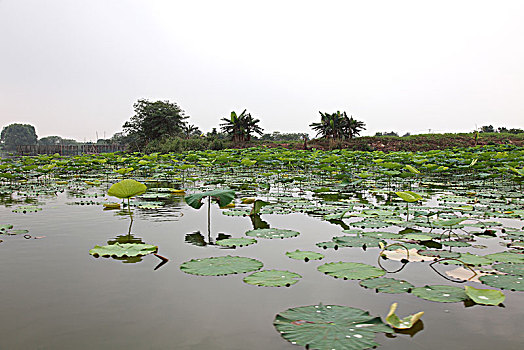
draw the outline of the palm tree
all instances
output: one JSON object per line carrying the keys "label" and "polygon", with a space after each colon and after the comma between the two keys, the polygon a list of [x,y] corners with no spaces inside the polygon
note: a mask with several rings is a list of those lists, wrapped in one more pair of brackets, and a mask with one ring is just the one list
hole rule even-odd
{"label": "palm tree", "polygon": [[233,110],[229,119],[227,118],[223,118],[220,120],[224,122],[220,124],[220,126],[222,131],[232,136],[232,140],[235,142],[239,142],[250,141],[252,133],[256,133],[262,136],[263,130],[258,124],[261,121],[252,117],[250,113],[246,113],[245,109],[239,116]]}
{"label": "palm tree", "polygon": [[346,112],[336,111],[338,112],[332,114],[319,112],[321,116],[321,121],[318,123],[313,123],[309,126],[315,131],[317,131],[317,136],[321,135],[323,138],[335,140],[340,140],[346,138],[350,139],[358,135],[361,131],[365,129],[365,123],[355,120],[352,116],[348,119]]}
{"label": "palm tree", "polygon": [[343,133],[345,137],[351,139],[360,134],[361,131],[365,130],[365,123],[360,121],[355,120],[352,116],[348,119],[346,115],[345,117],[344,128],[344,133]]}
{"label": "palm tree", "polygon": [[185,124],[182,128],[182,132],[184,135],[186,139],[188,139],[192,136],[196,136],[201,135],[201,132],[197,126],[190,124]]}

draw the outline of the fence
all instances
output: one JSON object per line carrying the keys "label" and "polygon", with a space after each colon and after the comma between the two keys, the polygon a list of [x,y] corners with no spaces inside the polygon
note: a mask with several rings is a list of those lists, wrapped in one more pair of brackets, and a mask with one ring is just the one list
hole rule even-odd
{"label": "fence", "polygon": [[88,144],[83,144],[79,145],[17,145],[17,155],[28,155],[51,154],[57,153],[63,156],[73,155],[90,154],[108,153],[112,152],[125,151],[126,147],[122,145],[118,145],[114,144],[110,145]]}

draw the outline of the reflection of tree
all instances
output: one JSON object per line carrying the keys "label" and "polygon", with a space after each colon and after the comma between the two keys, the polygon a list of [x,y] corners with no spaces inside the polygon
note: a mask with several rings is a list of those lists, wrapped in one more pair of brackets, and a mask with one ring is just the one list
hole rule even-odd
{"label": "reflection of tree", "polygon": [[205,237],[199,232],[201,231],[197,231],[192,233],[186,234],[185,238],[185,242],[196,246],[200,246],[215,245],[215,242],[223,239],[227,239],[232,237],[233,236],[229,235],[223,233],[219,233],[214,243],[212,240],[210,234],[208,234],[207,240],[207,242]]}

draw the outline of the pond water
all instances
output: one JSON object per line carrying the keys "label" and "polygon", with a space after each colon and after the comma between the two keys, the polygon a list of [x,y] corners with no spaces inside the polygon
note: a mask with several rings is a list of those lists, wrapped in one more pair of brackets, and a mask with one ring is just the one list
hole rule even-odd
{"label": "pond water", "polygon": [[[356,280],[336,279],[317,271],[317,267],[328,262],[360,262],[376,266],[380,249],[371,247],[366,250],[360,248],[320,249],[315,244],[342,235],[342,228],[327,221],[301,213],[261,215],[262,219],[273,228],[291,229],[301,232],[298,237],[283,239],[258,239],[258,244],[229,250],[213,244],[193,245],[187,235],[200,230],[202,237],[193,234],[193,241],[207,242],[207,206],[195,211],[176,196],[165,208],[157,210],[134,209],[133,238],[158,246],[158,253],[170,260],[155,270],[161,260],[152,254],[145,256],[135,263],[109,258],[94,258],[88,251],[96,245],[104,245],[128,232],[129,218],[116,210],[103,211],[100,205],[69,205],[75,200],[67,190],[55,196],[38,196],[42,210],[34,213],[13,213],[11,204],[0,206],[0,224],[11,224],[18,229],[27,229],[31,238],[25,239],[23,235],[1,236],[0,251],[0,349],[221,349],[234,350],[300,349],[281,337],[273,325],[275,315],[289,308],[316,304],[343,305],[360,308],[384,319],[392,302],[399,302],[397,313],[402,316],[425,310],[422,320],[411,333],[377,334],[376,339],[383,349],[523,349],[524,305],[521,292],[504,291],[506,298],[502,306],[486,306],[468,303],[437,303],[418,298],[410,293],[396,294],[377,293],[371,289],[363,289]],[[265,269],[290,270],[303,276],[298,283],[289,287],[274,288],[253,286],[243,282],[244,274],[204,277],[181,272],[180,265],[192,259],[226,255],[245,256],[263,261]],[[409,263],[399,273],[389,273],[384,276],[404,279],[416,286],[432,284],[491,288],[475,282],[457,283],[445,279],[430,268],[428,262]],[[222,215],[223,210],[212,204],[210,238],[213,243],[220,233],[239,238],[254,227],[249,217]],[[452,250],[484,255],[505,250],[499,244],[500,238],[479,238],[474,244],[488,246],[484,249],[457,247]],[[326,255],[323,260],[305,262],[288,258],[285,253],[296,249],[317,251]],[[391,272],[403,266],[399,261],[382,260],[383,266]],[[441,265],[436,268],[443,274],[457,266]],[[522,221],[505,220],[507,226],[522,227]],[[105,189],[91,189],[89,193],[104,193]]]}

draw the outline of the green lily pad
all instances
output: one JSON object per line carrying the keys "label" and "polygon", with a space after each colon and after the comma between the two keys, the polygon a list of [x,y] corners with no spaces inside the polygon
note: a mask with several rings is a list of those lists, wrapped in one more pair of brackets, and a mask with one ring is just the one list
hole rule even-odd
{"label": "green lily pad", "polygon": [[487,276],[482,276],[478,279],[484,284],[492,287],[516,291],[524,291],[524,276],[516,275],[485,275]]}
{"label": "green lily pad", "polygon": [[43,209],[37,206],[27,205],[29,206],[20,206],[12,210],[12,212],[17,213],[28,213],[40,211]]}
{"label": "green lily pad", "polygon": [[302,276],[296,273],[288,271],[276,270],[261,270],[263,271],[258,271],[244,278],[244,282],[250,284],[259,286],[272,287],[280,287],[284,286],[288,287],[296,283]]}
{"label": "green lily pad", "polygon": [[433,237],[428,235],[411,233],[402,236],[402,239],[410,240],[423,241],[428,241],[432,239]]}
{"label": "green lily pad", "polygon": [[420,298],[432,301],[441,302],[458,302],[463,301],[467,299],[464,289],[452,286],[442,285],[428,285],[423,287],[419,287],[412,289],[412,294]]}
{"label": "green lily pad", "polygon": [[283,338],[294,344],[310,349],[327,350],[353,350],[368,349],[380,345],[374,341],[375,334],[380,332],[393,333],[392,329],[383,323],[379,317],[371,316],[368,312],[355,308],[344,306],[319,304],[315,305],[292,308],[278,314],[274,321],[274,326]]}
{"label": "green lily pad", "polygon": [[462,255],[461,254],[457,252],[452,252],[445,250],[420,250],[417,252],[421,255],[430,257],[441,258],[458,258]]}
{"label": "green lily pad", "polygon": [[390,278],[374,278],[362,280],[359,284],[363,287],[367,288],[374,289],[378,292],[394,294],[409,292],[414,286],[407,281]]}
{"label": "green lily pad", "polygon": [[320,260],[324,258],[324,255],[316,252],[310,251],[301,251],[297,249],[296,251],[288,252],[286,252],[286,256],[293,259],[298,260],[303,260],[307,262],[307,261],[312,260]]}
{"label": "green lily pad", "polygon": [[279,238],[281,239],[286,238],[297,237],[300,233],[296,231],[285,229],[267,228],[269,229],[257,229],[248,231],[245,233],[247,236],[260,238],[271,239],[275,239]]}
{"label": "green lily pad", "polygon": [[328,241],[324,242],[319,242],[315,244],[316,246],[320,248],[325,249],[331,248],[336,250],[337,248],[338,250],[338,244],[332,241]]}
{"label": "green lily pad", "polygon": [[16,230],[10,230],[5,232],[5,234],[10,235],[17,235],[22,234],[26,234],[30,231],[23,229],[20,229]]}
{"label": "green lily pad", "polygon": [[373,266],[361,263],[347,262],[334,262],[332,263],[327,263],[322,265],[317,268],[319,271],[336,278],[339,278],[355,280],[360,280],[379,277],[384,275],[386,273],[382,269],[374,267]]}
{"label": "green lily pad", "polygon": [[[485,257],[469,253],[462,253],[461,252],[460,257],[456,258],[466,264],[471,265],[477,266],[490,265],[493,261]],[[458,261],[450,260],[446,261],[443,261],[450,264],[460,265],[461,263]]]}
{"label": "green lily pad", "polygon": [[484,257],[496,262],[511,263],[524,263],[524,254],[520,253],[504,252],[498,252],[500,253],[496,253],[485,255]]}
{"label": "green lily pad", "polygon": [[101,257],[130,257],[141,256],[157,252],[158,248],[159,247],[147,244],[129,243],[116,243],[111,245],[101,246],[97,245],[88,252],[95,257],[103,256]]}
{"label": "green lily pad", "polygon": [[423,197],[421,195],[411,191],[403,191],[401,192],[395,192],[395,194],[401,198],[403,200],[409,203],[415,202],[421,200]]}
{"label": "green lily pad", "polygon": [[109,188],[108,193],[109,196],[113,196],[119,198],[128,198],[136,196],[142,194],[147,190],[147,186],[135,180],[131,179],[126,179],[114,184]]}
{"label": "green lily pad", "polygon": [[465,286],[465,291],[468,297],[470,297],[475,303],[479,304],[488,305],[492,305],[497,306],[505,300],[505,295],[501,291],[488,289],[479,289],[469,286]]}
{"label": "green lily pad", "polygon": [[6,230],[14,228],[13,227],[13,225],[9,224],[2,224],[4,225],[0,225],[0,233],[4,233]]}
{"label": "green lily pad", "polygon": [[452,247],[467,247],[471,246],[471,244],[466,242],[458,241],[444,241],[443,240],[442,245]]}
{"label": "green lily pad", "polygon": [[365,232],[361,233],[362,236],[371,237],[379,239],[397,239],[402,237],[399,234],[388,232],[370,231],[372,232]]}
{"label": "green lily pad", "polygon": [[397,329],[408,329],[412,327],[421,317],[425,312],[419,312],[401,319],[395,314],[396,309],[398,305],[397,303],[393,303],[390,308],[388,315],[386,317],[386,322],[394,328]]}
{"label": "green lily pad", "polygon": [[255,259],[245,257],[231,256],[223,256],[219,257],[215,257],[200,259],[193,259],[182,264],[179,268],[185,273],[203,276],[218,276],[255,271],[261,269],[263,265],[263,263]]}
{"label": "green lily pad", "polygon": [[333,241],[338,244],[342,247],[378,247],[381,242],[385,243],[379,239],[371,237],[365,236],[359,236],[361,237],[353,236],[342,236],[338,237],[333,237]]}
{"label": "green lily pad", "polygon": [[508,274],[513,275],[519,275],[524,276],[524,263],[515,264],[509,263],[499,263],[501,264],[497,264],[493,265],[493,268],[498,271]]}
{"label": "green lily pad", "polygon": [[226,238],[228,239],[217,240],[216,243],[217,245],[227,247],[241,247],[251,245],[257,243],[257,240],[252,238]]}

